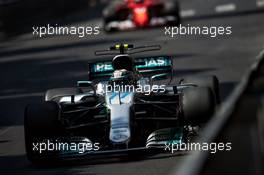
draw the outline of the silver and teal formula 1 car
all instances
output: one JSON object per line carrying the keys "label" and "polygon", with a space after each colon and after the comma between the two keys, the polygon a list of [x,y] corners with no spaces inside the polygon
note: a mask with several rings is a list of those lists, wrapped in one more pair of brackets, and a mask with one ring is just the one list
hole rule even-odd
{"label": "silver and teal formula 1 car", "polygon": [[166,144],[188,142],[191,133],[190,128],[199,126],[207,121],[213,113],[219,101],[218,79],[214,76],[200,77],[195,77],[181,80],[178,84],[170,84],[163,85],[159,80],[173,78],[173,59],[169,56],[152,56],[140,58],[133,57],[134,54],[141,52],[153,51],[162,49],[159,45],[133,47],[133,45],[125,44],[118,44],[107,50],[96,51],[95,55],[113,55],[111,61],[100,61],[89,64],[89,79],[82,81],[78,81],[76,87],[53,89],[47,91],[45,95],[45,101],[28,105],[25,110],[25,121],[24,125],[26,150],[28,159],[34,163],[44,160],[57,160],[80,157],[88,157],[96,155],[115,154],[126,154],[132,151],[150,151],[164,148]]}

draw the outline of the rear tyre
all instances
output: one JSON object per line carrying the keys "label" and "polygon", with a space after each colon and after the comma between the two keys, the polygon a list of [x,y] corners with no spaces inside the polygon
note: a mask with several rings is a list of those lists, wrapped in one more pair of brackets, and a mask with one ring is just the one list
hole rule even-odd
{"label": "rear tyre", "polygon": [[193,88],[189,88],[184,90],[183,93],[182,102],[182,106],[184,118],[184,120],[187,125],[191,125],[195,126],[206,122],[210,119],[214,112],[215,108],[215,102],[213,93],[211,89],[207,87],[195,87]]}
{"label": "rear tyre", "polygon": [[110,3],[103,11],[103,17],[105,22],[107,23],[113,21],[118,20],[118,16],[117,11],[116,12],[117,7],[124,7],[127,5],[123,2],[119,1],[113,1],[115,2],[110,2]]}
{"label": "rear tyre", "polygon": [[103,28],[105,32],[111,34],[109,33],[113,33],[117,31],[119,30],[116,28],[111,27],[108,25],[110,24],[105,22],[104,27],[105,28]]}
{"label": "rear tyre", "polygon": [[174,21],[169,22],[169,25],[178,25],[176,26],[180,25],[181,21],[180,12],[180,6],[177,0],[168,0],[170,1],[166,1],[165,4],[164,12],[163,12],[164,14],[162,15],[167,16],[173,16],[177,19]]}
{"label": "rear tyre", "polygon": [[52,137],[61,136],[63,132],[63,128],[61,123],[59,122],[60,110],[60,106],[55,102],[49,101],[51,102],[47,102],[36,104],[32,104],[27,106],[25,110],[24,119],[25,144],[26,150],[27,159],[33,163],[41,163],[48,159],[47,157],[42,157],[43,155],[36,150],[34,150],[33,143],[35,144],[44,140],[42,139],[48,139]]}
{"label": "rear tyre", "polygon": [[212,90],[214,98],[215,98],[215,103],[218,104],[219,104],[221,100],[220,99],[219,85],[219,81],[217,77],[213,75],[212,76],[196,77],[190,77],[184,78],[184,80],[180,83],[183,84],[193,84],[198,86],[199,87],[208,87]]}
{"label": "rear tyre", "polygon": [[119,15],[120,15],[121,12],[117,12],[116,9],[116,7],[121,6],[125,6],[125,4],[123,2],[115,1],[111,3],[109,3],[111,4],[107,6],[103,11],[104,27],[104,31],[110,33],[110,32],[114,32],[118,30],[117,29],[112,27],[109,27],[109,23],[113,22],[114,21],[119,21],[120,19]]}

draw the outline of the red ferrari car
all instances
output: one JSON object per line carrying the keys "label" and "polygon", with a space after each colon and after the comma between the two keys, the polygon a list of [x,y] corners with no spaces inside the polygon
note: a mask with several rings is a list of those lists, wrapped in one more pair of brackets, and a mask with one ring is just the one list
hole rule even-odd
{"label": "red ferrari car", "polygon": [[114,0],[116,1],[111,1],[109,5],[104,9],[103,13],[104,23],[104,27],[105,31],[128,30],[128,29],[141,28],[155,26],[160,26],[169,24],[172,25],[177,25],[180,23],[179,6],[177,0]]}

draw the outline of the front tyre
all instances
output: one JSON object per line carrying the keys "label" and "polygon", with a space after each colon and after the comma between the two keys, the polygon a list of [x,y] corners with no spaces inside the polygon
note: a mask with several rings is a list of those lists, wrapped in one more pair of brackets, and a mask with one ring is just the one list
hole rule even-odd
{"label": "front tyre", "polygon": [[33,163],[38,163],[42,162],[42,155],[36,150],[34,150],[33,143],[34,145],[38,142],[40,142],[44,139],[47,139],[61,135],[63,132],[63,128],[60,122],[59,121],[60,111],[60,107],[56,102],[51,101],[47,102],[28,105],[25,110],[24,119],[25,144],[26,150],[27,159]]}
{"label": "front tyre", "polygon": [[216,106],[213,93],[211,89],[207,87],[196,87],[192,88],[188,88],[183,91],[182,102],[182,106],[184,118],[184,120],[187,125],[191,125],[196,126],[203,123],[207,122],[211,117],[213,114],[215,110],[215,106]]}

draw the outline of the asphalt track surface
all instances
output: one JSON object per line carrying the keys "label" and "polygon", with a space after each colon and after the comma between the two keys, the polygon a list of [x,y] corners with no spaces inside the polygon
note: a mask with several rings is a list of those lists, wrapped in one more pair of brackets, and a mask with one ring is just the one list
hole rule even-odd
{"label": "asphalt track surface", "polygon": [[[248,14],[231,15],[225,17],[216,15],[210,18],[204,18],[186,21],[183,23],[198,26],[232,26],[232,34],[228,36],[222,36],[215,38],[211,38],[208,36],[184,36],[172,38],[164,35],[164,28],[159,28],[118,33],[109,35],[102,33],[98,36],[93,36],[80,39],[75,36],[58,36],[42,38],[33,38],[30,33],[0,44],[0,159],[0,168],[1,174],[41,174],[45,175],[52,174],[128,174],[167,174],[173,169],[178,167],[185,156],[175,155],[158,155],[152,158],[142,159],[127,158],[125,159],[69,166],[69,165],[40,168],[34,166],[25,158],[23,126],[23,112],[26,104],[43,100],[43,94],[47,89],[59,87],[67,87],[74,86],[77,80],[86,80],[87,72],[86,65],[88,60],[97,59],[93,54],[93,50],[105,48],[114,43],[126,41],[130,43],[141,44],[161,44],[164,49],[160,52],[151,53],[156,55],[165,54],[172,55],[174,59],[175,79],[184,76],[216,74],[220,80],[220,84],[221,96],[223,100],[228,96],[236,84],[242,77],[243,74],[253,61],[255,56],[264,47],[264,22],[263,24],[264,13],[250,13]],[[93,21],[85,22],[75,25],[96,25],[100,21],[96,19]]]}

